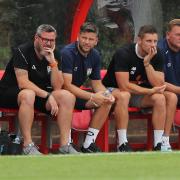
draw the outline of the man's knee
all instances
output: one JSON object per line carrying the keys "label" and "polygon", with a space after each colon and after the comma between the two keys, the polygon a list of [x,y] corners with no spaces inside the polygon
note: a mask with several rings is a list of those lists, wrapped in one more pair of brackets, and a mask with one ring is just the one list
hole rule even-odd
{"label": "man's knee", "polygon": [[123,91],[118,91],[115,95],[116,103],[121,103],[121,104],[125,103],[125,104],[129,103],[129,100],[131,96],[129,92]]}
{"label": "man's knee", "polygon": [[26,104],[32,106],[34,106],[35,96],[35,92],[31,90],[25,89],[21,91],[18,96],[18,104]]}
{"label": "man's knee", "polygon": [[162,106],[165,106],[166,104],[166,100],[164,95],[162,94],[154,94],[153,96],[152,94],[152,99],[154,107],[155,106],[160,106],[158,107]]}
{"label": "man's knee", "polygon": [[68,104],[74,104],[76,99],[74,95],[70,92],[66,90],[60,90],[56,92],[55,93],[55,97],[58,99],[56,99],[59,103]]}
{"label": "man's knee", "polygon": [[177,95],[176,94],[172,92],[167,92],[166,90],[165,95],[167,104],[176,105],[177,105],[178,99]]}

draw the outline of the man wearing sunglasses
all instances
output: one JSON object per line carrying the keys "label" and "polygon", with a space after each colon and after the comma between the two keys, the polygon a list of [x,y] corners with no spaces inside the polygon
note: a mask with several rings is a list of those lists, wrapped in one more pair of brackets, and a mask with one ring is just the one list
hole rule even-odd
{"label": "man wearing sunglasses", "polygon": [[59,127],[60,133],[60,142],[61,146],[58,153],[68,154],[69,153],[78,153],[68,141],[71,124],[73,109],[74,109],[75,99],[74,95],[67,91],[62,89],[63,81],[61,69],[59,61],[60,57],[55,49],[55,41],[57,34],[55,28],[50,25],[42,24],[37,29],[36,33],[34,37],[34,42],[20,45],[14,52],[13,56],[8,64],[6,68],[5,73],[0,83],[0,106],[8,108],[19,108],[18,117],[21,130],[24,139],[23,152],[26,155],[39,155],[41,154],[33,143],[31,135],[31,130],[34,117],[34,109],[38,110],[45,113],[50,114],[56,118]]}

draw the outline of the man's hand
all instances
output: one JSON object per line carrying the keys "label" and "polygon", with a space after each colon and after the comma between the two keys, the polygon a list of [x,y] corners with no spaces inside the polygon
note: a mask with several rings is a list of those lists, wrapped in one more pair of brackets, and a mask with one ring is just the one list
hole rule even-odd
{"label": "man's hand", "polygon": [[150,95],[153,94],[157,93],[161,93],[161,94],[165,91],[166,87],[166,85],[162,85],[164,86],[152,87],[154,88],[150,89]]}
{"label": "man's hand", "polygon": [[44,48],[44,56],[50,64],[54,62],[55,60],[54,53],[55,45],[53,48],[45,47]]}
{"label": "man's hand", "polygon": [[51,94],[48,99],[48,102],[50,106],[51,115],[56,116],[58,113],[59,109],[55,99],[54,98],[52,94]]}
{"label": "man's hand", "polygon": [[157,51],[156,47],[151,47],[153,48],[150,48],[148,53],[144,58],[144,65],[145,67],[149,65],[150,63],[150,62],[157,52]]}
{"label": "man's hand", "polygon": [[114,98],[110,93],[108,96],[104,94],[106,92],[102,91],[100,91],[98,92],[93,94],[92,98],[91,99],[91,100],[96,107],[98,107],[102,105],[102,104],[106,102],[112,103],[116,100]]}
{"label": "man's hand", "polygon": [[115,102],[115,98],[114,97],[111,93],[111,92],[108,91],[110,90],[105,90],[107,91],[103,92],[103,95],[109,99],[104,101],[108,102],[113,103]]}

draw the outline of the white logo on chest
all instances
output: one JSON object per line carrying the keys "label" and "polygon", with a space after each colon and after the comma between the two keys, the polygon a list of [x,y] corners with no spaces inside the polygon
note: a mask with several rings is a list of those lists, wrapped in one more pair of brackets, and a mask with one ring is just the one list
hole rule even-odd
{"label": "white logo on chest", "polygon": [[36,69],[35,65],[32,65],[32,69],[36,70]]}
{"label": "white logo on chest", "polygon": [[167,67],[171,67],[171,63],[167,63]]}
{"label": "white logo on chest", "polygon": [[88,77],[91,73],[92,72],[92,68],[88,68],[87,71],[87,75]]}
{"label": "white logo on chest", "polygon": [[132,67],[130,71],[130,74],[133,75],[135,74],[136,68],[137,67]]}

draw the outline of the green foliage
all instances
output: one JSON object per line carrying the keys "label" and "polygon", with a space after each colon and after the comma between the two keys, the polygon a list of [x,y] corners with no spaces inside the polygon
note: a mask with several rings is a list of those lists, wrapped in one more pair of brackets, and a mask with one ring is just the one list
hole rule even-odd
{"label": "green foliage", "polygon": [[1,59],[0,64],[0,69],[4,69],[5,65],[6,65],[7,59],[10,59],[11,53],[11,51],[9,47],[0,47],[0,55]]}

